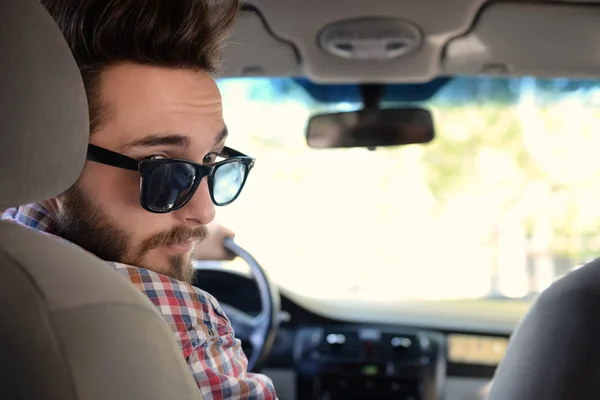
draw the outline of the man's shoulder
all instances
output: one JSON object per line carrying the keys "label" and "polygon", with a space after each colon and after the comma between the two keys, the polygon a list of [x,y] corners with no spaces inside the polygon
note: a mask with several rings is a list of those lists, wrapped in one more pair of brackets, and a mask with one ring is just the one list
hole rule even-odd
{"label": "man's shoulder", "polygon": [[169,277],[150,270],[116,262],[109,262],[118,272],[125,276],[149,298],[160,310],[163,315],[176,315],[189,319],[203,321],[205,324],[209,322],[216,331],[211,334],[222,335],[230,332],[230,323],[218,302],[212,295],[195,286]]}

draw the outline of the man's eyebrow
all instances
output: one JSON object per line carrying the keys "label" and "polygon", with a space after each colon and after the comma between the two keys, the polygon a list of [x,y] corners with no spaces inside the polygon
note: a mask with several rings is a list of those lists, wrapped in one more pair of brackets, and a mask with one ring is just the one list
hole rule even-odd
{"label": "man's eyebrow", "polygon": [[[163,146],[175,146],[188,148],[192,142],[188,136],[177,134],[153,134],[132,141],[127,143],[123,146],[124,149],[139,148],[139,147],[143,148]],[[226,126],[216,135],[215,145],[216,145],[223,141],[228,135],[228,130]]]}
{"label": "man's eyebrow", "polygon": [[218,134],[216,139],[215,141],[215,145],[219,144],[221,142],[227,138],[228,134],[228,129],[226,125]]}
{"label": "man's eyebrow", "polygon": [[149,135],[142,138],[131,141],[124,145],[124,149],[128,149],[137,147],[141,147],[145,148],[149,147],[166,146],[170,146],[189,147],[191,141],[188,136],[181,135],[177,134],[152,134],[154,135]]}

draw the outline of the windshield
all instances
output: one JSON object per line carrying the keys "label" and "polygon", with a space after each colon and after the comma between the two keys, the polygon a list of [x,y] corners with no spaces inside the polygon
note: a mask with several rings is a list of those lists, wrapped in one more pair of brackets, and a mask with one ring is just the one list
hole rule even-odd
{"label": "windshield", "polygon": [[358,106],[344,102],[324,104],[315,101],[296,81],[289,78],[251,78],[219,80],[224,100],[225,118],[231,133],[229,145],[258,159],[241,196],[233,205],[217,209],[217,221],[235,230],[238,243],[250,250],[268,271],[272,279],[285,289],[309,297],[374,301],[462,299],[488,297],[525,297],[537,294],[555,280],[593,258],[600,249],[600,237],[596,229],[600,220],[600,166],[595,163],[600,137],[596,132],[600,115],[600,83],[558,79],[510,78],[452,78],[426,102],[417,103],[433,111],[438,136],[430,144],[378,149],[312,149],[307,146],[303,132],[310,114],[327,109],[349,110]]}

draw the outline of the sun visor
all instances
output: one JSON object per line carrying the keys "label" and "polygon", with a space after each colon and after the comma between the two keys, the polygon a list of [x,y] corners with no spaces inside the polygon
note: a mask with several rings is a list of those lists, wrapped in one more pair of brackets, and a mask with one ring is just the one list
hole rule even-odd
{"label": "sun visor", "polygon": [[293,45],[277,38],[270,32],[259,14],[251,10],[242,10],[236,24],[235,31],[224,50],[223,59],[224,67],[221,76],[225,77],[256,76],[295,76],[300,75],[300,60]]}
{"label": "sun visor", "polygon": [[497,74],[574,77],[597,76],[600,69],[600,7],[587,5],[505,3],[495,3],[484,8],[469,33],[448,42],[442,62],[443,74],[451,75]]}

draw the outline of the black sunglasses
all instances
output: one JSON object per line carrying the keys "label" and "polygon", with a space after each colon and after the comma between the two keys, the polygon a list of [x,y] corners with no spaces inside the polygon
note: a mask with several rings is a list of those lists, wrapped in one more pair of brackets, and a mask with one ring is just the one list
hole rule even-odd
{"label": "black sunglasses", "polygon": [[143,208],[152,213],[167,213],[180,209],[190,201],[199,186],[202,178],[207,177],[210,195],[214,204],[218,206],[225,206],[235,201],[243,189],[248,175],[255,163],[254,159],[227,147],[219,154],[227,159],[211,165],[204,165],[181,159],[147,159],[137,160],[124,155],[89,143],[87,155],[87,160],[115,167],[139,172],[141,176],[140,201]]}

